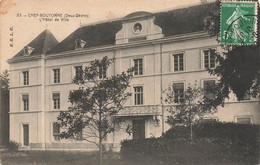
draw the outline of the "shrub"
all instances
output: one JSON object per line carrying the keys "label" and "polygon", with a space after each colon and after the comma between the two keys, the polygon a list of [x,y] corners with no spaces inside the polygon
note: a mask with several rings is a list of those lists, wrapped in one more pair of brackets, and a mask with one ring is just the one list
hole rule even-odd
{"label": "shrub", "polygon": [[250,138],[250,141],[257,141],[257,138],[259,134],[259,125],[244,124],[234,123],[225,123],[217,122],[214,122],[210,123],[200,123],[195,126],[194,130],[196,138],[203,138],[207,137],[214,138],[221,138],[230,139],[234,140],[235,139],[243,141],[248,141]]}
{"label": "shrub", "polygon": [[[166,150],[163,147],[165,146],[160,142],[160,138],[150,138],[148,139],[141,139],[127,140],[123,140],[121,143],[121,156],[128,159],[131,159],[135,157],[135,153],[145,156],[146,155],[152,155],[157,152],[161,150],[162,151]],[[154,150],[150,150],[152,149],[156,149],[156,151]]]}
{"label": "shrub", "polygon": [[162,135],[162,138],[167,139],[173,141],[185,141],[190,140],[190,129],[189,127],[181,126],[175,126],[177,127],[173,127],[166,132]]}
{"label": "shrub", "polygon": [[196,164],[200,164],[205,161],[214,162],[218,164],[227,163],[225,162],[253,164],[258,161],[259,148],[259,144],[258,140],[260,127],[259,125],[254,125],[231,123],[201,123],[194,125],[194,140],[191,145],[189,128],[180,126],[171,128],[159,138],[155,138],[132,140],[125,140],[121,142],[121,157],[128,159],[142,159],[147,157],[161,160],[171,163],[174,161],[184,164],[191,162],[191,161]]}
{"label": "shrub", "polygon": [[7,150],[10,152],[17,152],[18,151],[20,146],[22,146],[20,144],[14,141],[9,141],[7,144]]}

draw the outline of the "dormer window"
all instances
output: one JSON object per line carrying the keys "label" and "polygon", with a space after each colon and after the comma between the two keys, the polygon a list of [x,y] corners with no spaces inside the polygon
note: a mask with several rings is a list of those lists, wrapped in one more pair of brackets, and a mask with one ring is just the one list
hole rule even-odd
{"label": "dormer window", "polygon": [[25,46],[24,49],[24,56],[28,56],[33,52],[34,48],[27,46]]}
{"label": "dormer window", "polygon": [[77,39],[75,42],[75,49],[83,49],[86,43],[86,42],[80,39]]}

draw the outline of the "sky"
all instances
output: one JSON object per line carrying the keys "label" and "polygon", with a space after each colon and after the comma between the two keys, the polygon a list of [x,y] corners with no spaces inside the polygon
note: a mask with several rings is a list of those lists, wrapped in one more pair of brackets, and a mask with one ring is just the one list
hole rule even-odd
{"label": "sky", "polygon": [[[0,71],[2,71],[9,68],[7,60],[11,58],[28,44],[43,31],[47,28],[52,32],[59,42],[66,38],[70,34],[82,25],[91,24],[97,22],[121,18],[133,12],[140,11],[154,12],[165,11],[176,8],[180,8],[182,7],[200,3],[202,0],[75,0],[10,0],[0,0],[0,32],[1,36],[0,41]],[[84,16],[82,17],[67,17],[68,21],[61,21],[59,15],[62,14],[62,17],[70,15],[74,15],[79,14]],[[53,18],[53,20],[45,20],[41,18],[49,14],[58,14],[58,16]],[[53,21],[56,17],[60,21]],[[9,47],[11,43],[14,47]],[[211,2],[215,0],[207,0]]]}

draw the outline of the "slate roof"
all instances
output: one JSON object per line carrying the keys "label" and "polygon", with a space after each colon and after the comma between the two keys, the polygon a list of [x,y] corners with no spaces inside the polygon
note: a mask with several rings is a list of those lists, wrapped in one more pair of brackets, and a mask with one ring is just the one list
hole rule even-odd
{"label": "slate roof", "polygon": [[122,26],[122,22],[119,20],[116,21],[103,23],[95,25],[86,26],[82,27],[79,28],[62,41],[58,44],[55,48],[48,52],[48,54],[53,53],[57,53],[65,51],[74,50],[75,48],[75,41],[76,39],[80,39],[86,42],[84,49],[85,48],[94,47],[98,46],[115,44],[115,41],[116,33],[121,30]]}
{"label": "slate roof", "polygon": [[[216,2],[212,3],[208,3],[190,7],[178,9],[173,10],[165,12],[161,12],[152,14],[155,18],[155,24],[162,28],[162,32],[165,37],[182,34],[196,32],[204,30],[204,25],[203,20],[212,13],[216,14],[216,12],[219,12],[219,7]],[[52,54],[61,52],[65,51],[74,50],[74,43],[76,39],[83,39],[86,43],[85,48],[107,45],[115,45],[115,37],[117,32],[121,30],[122,26],[122,22],[127,17],[131,17],[137,13],[133,13],[128,15],[123,19],[119,20],[87,26],[81,27],[75,31],[66,38],[50,51],[46,54]],[[140,12],[144,15],[148,15],[148,12]]]}
{"label": "slate roof", "polygon": [[[136,16],[136,13],[140,13],[146,16],[152,14],[155,18],[155,24],[162,28],[162,32],[165,38],[166,37],[183,34],[196,32],[204,30],[204,25],[203,20],[207,17],[212,13],[217,14],[219,11],[219,7],[216,2],[213,2],[185,8],[176,9],[164,12],[153,13],[153,14],[146,12],[138,12],[130,14],[123,18],[117,20],[80,27],[59,43],[58,42],[49,30],[46,30],[33,40],[28,46],[35,48],[31,55],[31,56],[39,54],[53,54],[76,49],[75,48],[75,40],[80,39],[86,42],[84,48],[88,48],[107,45],[114,45],[115,41],[116,33],[122,29],[122,22],[129,18]],[[23,50],[22,50],[14,57],[23,56]]]}
{"label": "slate roof", "polygon": [[[34,48],[33,52],[29,55],[31,56],[35,56],[43,54],[45,54],[53,48],[59,43],[52,33],[47,29],[41,33],[33,40],[27,45],[25,45]],[[23,49],[19,51],[13,58],[23,56],[24,51]]]}
{"label": "slate roof", "polygon": [[162,29],[162,33],[163,33],[165,37],[195,32],[202,31],[204,30],[204,22],[203,22],[205,18],[213,14],[216,15],[219,13],[219,6],[216,1],[213,3],[208,3],[195,6],[190,6],[192,7],[178,9],[165,12],[156,13],[154,14],[155,18],[155,24],[161,27]]}

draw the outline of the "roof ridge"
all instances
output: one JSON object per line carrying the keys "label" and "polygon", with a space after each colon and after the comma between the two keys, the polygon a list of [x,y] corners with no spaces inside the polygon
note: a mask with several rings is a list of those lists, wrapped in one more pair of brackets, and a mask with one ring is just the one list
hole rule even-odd
{"label": "roof ridge", "polygon": [[173,11],[175,10],[187,8],[194,7],[198,6],[205,5],[213,3],[215,3],[218,1],[216,0],[207,0],[207,2],[203,3],[201,1],[191,4],[182,5],[173,7],[172,8],[168,7],[170,8],[165,8],[160,10],[156,10],[156,11],[150,13],[155,14],[165,12]]}
{"label": "roof ridge", "polygon": [[[75,40],[79,38],[86,42],[85,48],[95,47],[98,46],[115,44],[116,40],[116,33],[122,29],[122,18],[111,19],[85,25],[78,28],[64,39],[59,42],[48,29],[44,30],[45,34],[43,34],[37,39],[38,43],[32,42],[31,46],[32,45],[37,47],[32,54],[42,54],[42,52],[47,55],[48,54],[53,54],[64,51],[75,50]],[[161,27],[164,37],[196,32],[204,29],[203,19],[212,11],[219,11],[219,6],[215,5],[217,1],[209,2],[213,0],[208,0],[208,2],[202,4],[196,5],[184,6],[187,8],[176,8],[173,10],[164,10],[163,12],[159,12],[153,13],[154,21],[155,25]],[[188,21],[192,19],[195,21]],[[42,43],[44,45],[38,45]],[[184,25],[186,26],[179,26]]]}
{"label": "roof ridge", "polygon": [[149,12],[145,11],[139,11],[133,12],[122,17],[118,17],[116,18],[103,20],[89,23],[80,25],[81,26],[77,29],[88,26],[93,26],[109,22],[117,21],[121,21],[126,17],[131,14],[138,12],[144,12],[151,13],[153,15],[164,12],[174,11],[175,10],[187,8],[192,7],[198,6],[205,5],[213,3],[215,3],[218,1],[214,0],[207,0],[207,2],[205,3],[198,2],[196,3],[186,5],[182,5],[171,8],[169,8],[158,10],[153,11]]}
{"label": "roof ridge", "polygon": [[105,23],[111,22],[118,21],[122,20],[123,17],[119,17],[121,18],[116,18],[104,20],[99,21],[85,24],[80,25],[80,27],[78,29],[80,28],[89,26],[93,26]]}
{"label": "roof ridge", "polygon": [[42,47],[40,53],[43,54],[43,50],[45,46],[47,33],[47,29],[46,29],[41,33],[44,33],[44,35]]}
{"label": "roof ridge", "polygon": [[[25,45],[25,46],[29,46],[33,48],[34,48],[34,51],[29,55],[40,55],[44,54],[48,51],[50,50],[59,43],[57,39],[55,37],[51,32],[49,29],[46,29],[43,31],[35,37],[32,41]],[[23,56],[23,49],[22,49],[14,56],[11,59],[15,58],[19,56]]]}

